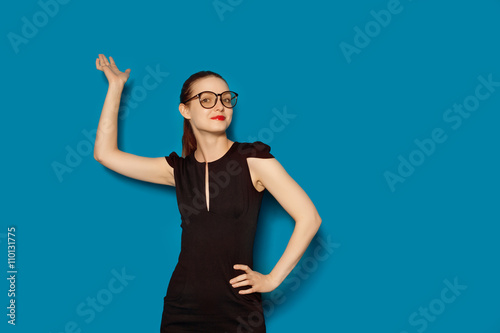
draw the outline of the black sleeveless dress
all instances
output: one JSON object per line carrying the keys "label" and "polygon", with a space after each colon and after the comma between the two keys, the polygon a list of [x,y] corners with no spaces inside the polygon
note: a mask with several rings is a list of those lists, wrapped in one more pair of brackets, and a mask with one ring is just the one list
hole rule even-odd
{"label": "black sleeveless dress", "polygon": [[160,332],[214,332],[218,333],[241,332],[264,333],[266,329],[260,293],[241,294],[237,291],[249,288],[249,286],[233,288],[229,281],[245,271],[233,269],[234,264],[246,264],[253,270],[253,246],[258,217],[263,194],[255,189],[252,183],[246,158],[273,158],[268,145],[258,141],[251,143],[234,142],[230,148],[221,158],[208,163],[209,179],[209,209],[207,210],[205,185],[206,163],[197,161],[192,153],[183,159],[174,152],[164,158],[173,167],[178,207],[180,212],[182,233],[181,248],[177,264],[172,274],[165,297]]}

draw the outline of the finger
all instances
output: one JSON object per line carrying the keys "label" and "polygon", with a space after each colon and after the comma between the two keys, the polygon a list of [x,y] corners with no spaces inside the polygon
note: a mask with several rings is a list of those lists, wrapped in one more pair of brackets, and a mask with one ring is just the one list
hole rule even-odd
{"label": "finger", "polygon": [[109,63],[107,59],[104,55],[105,54],[100,54],[101,67],[102,66],[109,65]]}
{"label": "finger", "polygon": [[124,72],[127,74],[130,74],[131,70],[132,69],[128,69]]}
{"label": "finger", "polygon": [[247,274],[244,274],[240,275],[230,280],[230,282],[231,284],[242,281],[247,279]]}
{"label": "finger", "polygon": [[101,71],[105,72],[106,69],[109,69],[109,67],[105,66],[103,66],[100,59],[96,59],[96,68]]}
{"label": "finger", "polygon": [[244,280],[246,281],[242,281],[232,285],[233,288],[237,288],[238,287],[250,285],[250,281],[248,280]]}
{"label": "finger", "polygon": [[237,264],[232,267],[235,269],[244,270],[244,271],[248,273],[248,272],[252,270],[246,265],[241,264]]}
{"label": "finger", "polygon": [[96,67],[98,70],[102,70],[100,65],[99,58],[96,58]]}
{"label": "finger", "polygon": [[119,70],[117,66],[111,56],[109,57],[110,61],[110,66],[112,66],[112,67],[117,69],[118,70]]}
{"label": "finger", "polygon": [[240,289],[239,294],[249,294],[254,292],[254,289],[252,288],[248,288],[248,289],[241,290]]}
{"label": "finger", "polygon": [[101,67],[105,65],[104,58],[103,60],[103,55],[101,54],[99,54],[99,63]]}

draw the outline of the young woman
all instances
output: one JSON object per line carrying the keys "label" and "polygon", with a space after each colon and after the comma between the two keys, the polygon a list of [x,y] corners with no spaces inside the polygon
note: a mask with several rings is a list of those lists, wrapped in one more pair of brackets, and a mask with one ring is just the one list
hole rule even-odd
{"label": "young woman", "polygon": [[[288,174],[270,152],[270,146],[258,141],[251,143],[232,141],[226,137],[226,131],[231,122],[238,95],[230,90],[226,81],[218,74],[208,71],[195,73],[185,81],[181,91],[179,110],[184,119],[184,134],[182,140],[182,158],[172,151],[171,155],[153,158],[143,157],[121,151],[117,146],[117,118],[122,90],[129,76],[130,68],[123,72],[118,69],[112,57],[107,58],[101,53],[95,62],[97,69],[103,71],[110,83],[99,122],[94,150],[94,158],[108,168],[129,177],[153,183],[175,186],[182,227],[181,251],[166,292],[160,332],[249,332],[260,333],[266,330],[261,298],[261,293],[270,292],[278,287],[299,261],[321,224],[321,219],[314,205],[304,191]],[[269,274],[263,274],[253,270],[253,244],[262,195],[266,188],[295,221],[294,231],[282,256]]]}

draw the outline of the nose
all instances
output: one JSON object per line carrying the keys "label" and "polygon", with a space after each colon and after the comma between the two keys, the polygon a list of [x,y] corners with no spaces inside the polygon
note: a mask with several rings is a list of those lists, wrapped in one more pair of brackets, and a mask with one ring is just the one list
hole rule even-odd
{"label": "nose", "polygon": [[216,106],[215,104],[214,109],[216,111],[224,111],[225,109],[224,105],[222,103],[222,98],[221,96],[217,96]]}

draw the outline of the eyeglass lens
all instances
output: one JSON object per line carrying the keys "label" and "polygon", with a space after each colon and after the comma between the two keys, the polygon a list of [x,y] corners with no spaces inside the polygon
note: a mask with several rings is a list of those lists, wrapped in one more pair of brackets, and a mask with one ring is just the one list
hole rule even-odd
{"label": "eyeglass lens", "polygon": [[[215,106],[217,98],[216,94],[212,92],[203,92],[200,96],[200,102],[203,107],[207,108],[211,108]],[[221,95],[221,100],[222,104],[226,107],[231,108],[235,106],[237,100],[236,95],[232,92],[225,92],[225,93]]]}

